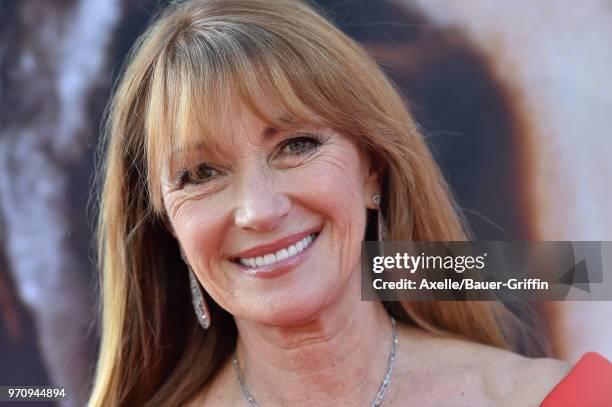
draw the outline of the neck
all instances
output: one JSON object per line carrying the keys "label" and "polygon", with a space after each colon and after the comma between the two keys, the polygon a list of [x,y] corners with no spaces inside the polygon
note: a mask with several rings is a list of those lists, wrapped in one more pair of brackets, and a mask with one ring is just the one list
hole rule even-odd
{"label": "neck", "polygon": [[304,322],[290,326],[274,327],[236,318],[239,334],[237,355],[244,380],[249,391],[261,407],[280,405],[323,405],[337,402],[343,405],[369,406],[376,396],[388,367],[388,358],[391,347],[392,326],[388,315],[380,302],[359,301],[359,278],[349,284],[343,295],[316,315]]}

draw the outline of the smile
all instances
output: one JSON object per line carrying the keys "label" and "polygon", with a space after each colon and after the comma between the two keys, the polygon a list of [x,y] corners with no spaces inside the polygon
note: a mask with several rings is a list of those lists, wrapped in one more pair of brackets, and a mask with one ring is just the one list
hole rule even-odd
{"label": "smile", "polygon": [[277,251],[253,257],[240,257],[236,260],[241,264],[248,267],[255,267],[268,266],[296,256],[310,246],[317,236],[317,233],[312,233],[297,242],[281,249]]}

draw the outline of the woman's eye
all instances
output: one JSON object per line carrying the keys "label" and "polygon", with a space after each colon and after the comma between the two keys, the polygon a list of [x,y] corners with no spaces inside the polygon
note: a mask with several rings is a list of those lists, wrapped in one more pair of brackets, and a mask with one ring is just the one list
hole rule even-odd
{"label": "woman's eye", "polygon": [[313,136],[305,135],[292,138],[284,142],[281,147],[280,154],[283,155],[287,155],[291,156],[307,154],[317,149],[321,144],[319,140]]}
{"label": "woman's eye", "polygon": [[190,170],[185,169],[180,172],[177,177],[177,185],[182,188],[187,185],[198,185],[203,184],[207,182],[219,174],[219,172],[208,164],[202,163]]}

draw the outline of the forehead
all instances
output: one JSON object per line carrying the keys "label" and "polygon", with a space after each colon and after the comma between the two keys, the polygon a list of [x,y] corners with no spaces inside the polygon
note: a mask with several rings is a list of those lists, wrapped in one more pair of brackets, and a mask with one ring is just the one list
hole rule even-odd
{"label": "forehead", "polygon": [[249,140],[247,144],[256,145],[265,143],[281,132],[291,131],[299,128],[312,127],[313,123],[307,123],[304,118],[297,118],[283,108],[270,97],[263,97],[258,101],[257,112],[243,101],[236,95],[232,95],[220,101],[214,109],[216,114],[204,121],[196,109],[191,109],[189,114],[184,118],[189,124],[183,127],[184,131],[175,133],[168,152],[164,157],[165,164],[172,166],[183,161],[194,151],[205,152],[207,157],[220,159],[222,155],[234,150],[237,141]]}
{"label": "forehead", "polygon": [[318,112],[318,103],[312,103],[320,97],[312,86],[307,93],[296,88],[283,68],[273,69],[274,64],[267,66],[248,60],[241,64],[223,64],[219,66],[211,63],[195,66],[190,62],[197,58],[186,59],[170,56],[161,59],[152,76],[146,113],[145,152],[148,185],[153,205],[158,211],[161,207],[161,192],[158,186],[169,163],[186,160],[189,151],[195,148],[205,148],[208,156],[218,155],[233,137],[242,133],[272,133],[264,129],[288,130],[308,124],[320,127],[333,127],[324,116],[326,112]]}

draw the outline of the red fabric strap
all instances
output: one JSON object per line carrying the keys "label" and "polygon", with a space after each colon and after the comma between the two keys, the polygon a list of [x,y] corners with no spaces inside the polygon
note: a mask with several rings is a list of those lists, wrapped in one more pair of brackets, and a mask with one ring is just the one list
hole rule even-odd
{"label": "red fabric strap", "polygon": [[550,392],[539,407],[608,407],[612,406],[612,364],[606,358],[599,354],[594,352],[589,352],[584,355],[559,384]]}

